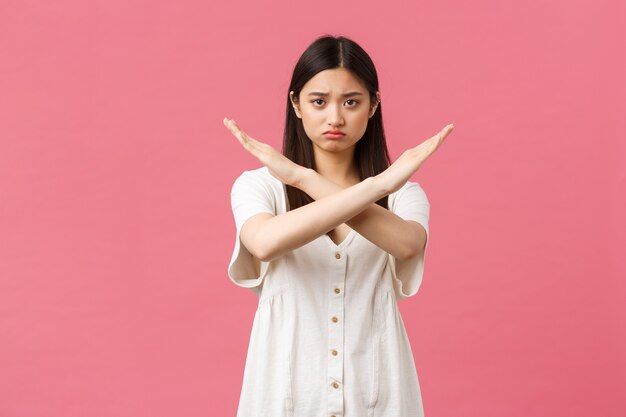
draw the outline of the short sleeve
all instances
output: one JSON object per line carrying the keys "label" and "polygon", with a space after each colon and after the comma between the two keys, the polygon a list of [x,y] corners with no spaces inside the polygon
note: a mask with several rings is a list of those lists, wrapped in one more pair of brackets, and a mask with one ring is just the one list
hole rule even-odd
{"label": "short sleeve", "polygon": [[426,231],[426,246],[423,252],[416,256],[405,260],[400,260],[388,253],[392,274],[396,298],[399,300],[412,296],[416,294],[421,284],[424,270],[425,256],[428,245],[430,205],[426,195],[422,188],[418,183],[409,181],[397,192],[391,205],[390,210],[405,220],[413,220],[421,224]]}
{"label": "short sleeve", "polygon": [[235,181],[231,189],[231,206],[236,228],[236,234],[234,248],[228,270],[229,277],[238,286],[251,289],[259,296],[261,286],[269,264],[260,260],[260,275],[256,274],[255,260],[253,256],[241,241],[240,234],[243,224],[252,216],[259,213],[269,213],[275,215],[276,202],[271,186],[259,174],[259,170],[254,171],[244,171]]}

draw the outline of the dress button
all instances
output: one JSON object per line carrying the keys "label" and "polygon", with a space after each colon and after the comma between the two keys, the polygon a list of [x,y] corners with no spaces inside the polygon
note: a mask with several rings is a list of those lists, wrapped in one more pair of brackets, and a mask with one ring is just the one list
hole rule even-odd
{"label": "dress button", "polygon": [[338,353],[337,350],[333,350],[335,349],[331,350],[331,352],[333,356],[337,356]]}
{"label": "dress button", "polygon": [[335,288],[334,291],[336,294],[339,294],[341,290],[339,288]]}
{"label": "dress button", "polygon": [[335,382],[332,383],[333,388],[337,389],[339,388],[339,384]]}
{"label": "dress button", "polygon": [[335,324],[338,320],[338,318],[334,316],[331,318],[332,322],[335,322]]}
{"label": "dress button", "polygon": [[339,252],[335,252],[335,257],[336,259],[340,259],[341,258],[341,254]]}

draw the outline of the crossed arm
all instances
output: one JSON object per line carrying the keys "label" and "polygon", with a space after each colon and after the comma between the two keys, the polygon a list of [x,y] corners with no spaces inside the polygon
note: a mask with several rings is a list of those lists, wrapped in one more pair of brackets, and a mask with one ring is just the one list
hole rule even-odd
{"label": "crossed arm", "polygon": [[[427,236],[424,227],[414,220],[405,220],[394,213],[374,203],[367,208],[345,222],[350,228],[355,229],[358,233],[377,246],[398,259],[406,259],[417,255],[424,250]],[[325,178],[314,170],[309,169],[298,186],[312,198],[316,200],[341,191],[343,187]]]}
{"label": "crossed arm", "polygon": [[311,203],[275,216],[268,213],[259,213],[251,217],[242,226],[240,237],[247,249],[258,259],[267,262],[301,246],[344,223],[348,225],[373,243],[398,259],[407,259],[420,253],[426,243],[426,233],[421,225],[413,221],[406,221],[390,211],[374,203],[389,193],[376,177],[369,177],[354,185],[344,188],[326,179],[310,168],[306,170],[296,185],[315,200]]}
{"label": "crossed arm", "polygon": [[303,168],[287,158],[267,144],[260,142],[243,132],[234,121],[224,118],[224,124],[237,138],[247,151],[251,153],[272,171],[274,176],[286,184],[294,184],[314,199],[312,203],[276,216],[269,213],[259,213],[249,218],[242,226],[240,237],[247,249],[258,259],[267,261],[300,247],[327,232],[345,223],[374,244],[398,259],[405,260],[421,254],[425,248],[427,236],[426,230],[416,221],[406,220],[376,204],[378,200],[389,194],[389,190],[397,190],[440,145],[454,127],[450,123],[436,135],[407,150],[386,170],[382,173],[345,188],[326,179],[310,168]]}

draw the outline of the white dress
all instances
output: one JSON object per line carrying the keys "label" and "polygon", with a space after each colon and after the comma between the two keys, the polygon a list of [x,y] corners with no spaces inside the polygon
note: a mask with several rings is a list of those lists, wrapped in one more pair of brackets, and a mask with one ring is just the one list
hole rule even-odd
{"label": "white dress", "polygon": [[[234,182],[231,192],[231,202],[236,228],[236,240],[228,271],[230,279],[238,286],[251,289],[260,297],[252,326],[237,417],[372,417],[422,417],[423,413],[421,393],[411,348],[396,301],[415,295],[421,283],[424,267],[424,256],[403,260],[397,260],[353,230],[338,246],[325,234],[305,245],[269,262],[260,262],[260,277],[256,272],[252,256],[240,240],[240,230],[246,220],[257,213],[265,212],[277,215],[287,212],[285,186],[264,167],[243,172]],[[399,190],[389,195],[389,209],[400,217],[417,221],[428,231],[429,202],[420,184],[409,181]]]}

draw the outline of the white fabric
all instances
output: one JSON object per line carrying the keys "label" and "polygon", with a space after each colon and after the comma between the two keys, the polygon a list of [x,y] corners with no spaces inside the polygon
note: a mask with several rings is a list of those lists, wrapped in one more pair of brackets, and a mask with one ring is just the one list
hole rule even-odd
{"label": "white fabric", "polygon": [[[235,246],[228,270],[229,277],[236,285],[251,289],[260,297],[253,321],[237,417],[373,417],[422,417],[423,409],[420,387],[411,348],[396,301],[415,295],[421,284],[424,267],[424,256],[403,260],[397,260],[353,230],[338,246],[325,234],[305,245],[269,262],[260,262],[260,274],[256,273],[253,257],[240,240],[240,230],[245,221],[257,213],[265,212],[277,215],[287,212],[284,185],[264,166],[255,170],[245,171],[235,180],[231,192],[231,203],[236,226]],[[389,210],[405,219],[418,221],[427,232],[430,206],[425,193],[418,183],[408,181],[401,189],[389,195]]]}

